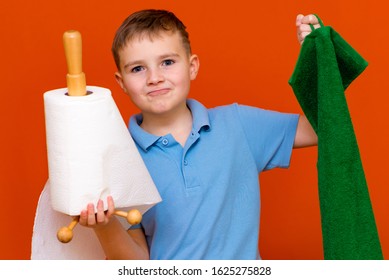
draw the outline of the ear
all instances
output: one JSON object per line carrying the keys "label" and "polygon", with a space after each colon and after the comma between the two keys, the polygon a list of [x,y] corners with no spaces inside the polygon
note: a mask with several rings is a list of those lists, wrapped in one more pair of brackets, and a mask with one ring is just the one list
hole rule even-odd
{"label": "ear", "polygon": [[115,72],[115,79],[124,92],[127,93],[126,88],[124,86],[123,80],[122,76],[120,72]]}
{"label": "ear", "polygon": [[189,60],[190,66],[190,79],[194,81],[197,76],[199,70],[200,64],[199,59],[197,55],[192,55]]}

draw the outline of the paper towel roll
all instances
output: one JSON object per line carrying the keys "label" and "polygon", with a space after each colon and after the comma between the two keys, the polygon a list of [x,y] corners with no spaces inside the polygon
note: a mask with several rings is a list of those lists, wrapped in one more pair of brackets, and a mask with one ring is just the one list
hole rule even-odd
{"label": "paper towel roll", "polygon": [[44,94],[47,144],[49,173],[49,182],[51,190],[51,203],[54,210],[70,215],[79,215],[89,202],[96,204],[100,198],[105,202],[108,195],[112,195],[116,208],[126,207],[139,205],[143,209],[147,209],[161,201],[159,194],[127,128],[113,99],[109,90],[104,88],[88,86],[87,90],[92,93],[85,96],[68,96],[66,88],[49,91]]}

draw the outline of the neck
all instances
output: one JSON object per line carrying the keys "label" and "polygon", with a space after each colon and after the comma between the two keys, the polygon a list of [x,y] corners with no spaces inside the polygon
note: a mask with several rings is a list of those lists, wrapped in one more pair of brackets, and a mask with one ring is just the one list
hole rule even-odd
{"label": "neck", "polygon": [[144,130],[154,135],[161,136],[165,135],[170,134],[174,137],[177,142],[184,146],[187,138],[191,131],[192,127],[192,117],[191,112],[185,103],[185,106],[182,106],[174,111],[168,113],[162,114],[149,114],[142,112],[143,120],[141,126]]}

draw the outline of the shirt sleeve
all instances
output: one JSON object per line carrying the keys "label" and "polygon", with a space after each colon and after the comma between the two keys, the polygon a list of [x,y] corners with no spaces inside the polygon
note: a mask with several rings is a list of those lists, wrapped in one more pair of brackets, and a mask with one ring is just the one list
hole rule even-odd
{"label": "shirt sleeve", "polygon": [[236,105],[238,114],[246,139],[255,161],[259,172],[277,167],[285,168],[289,167],[291,155],[299,117],[299,114],[291,114],[262,109],[254,107],[241,105]]}

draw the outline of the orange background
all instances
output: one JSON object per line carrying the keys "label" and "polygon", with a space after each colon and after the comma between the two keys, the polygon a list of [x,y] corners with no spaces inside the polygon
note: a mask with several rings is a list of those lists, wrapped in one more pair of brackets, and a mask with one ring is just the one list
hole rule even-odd
{"label": "orange background", "polygon": [[[293,71],[299,50],[294,24],[296,14],[318,13],[325,23],[332,26],[370,62],[369,68],[347,89],[347,96],[369,187],[384,254],[389,258],[389,186],[386,160],[389,156],[387,121],[386,114],[389,110],[388,69],[389,29],[385,1],[326,0],[222,1],[197,0],[193,1],[131,1],[127,0],[105,1],[81,1],[77,0],[59,1],[38,0],[32,1],[17,1],[3,1],[0,5],[0,19],[2,35],[0,42],[0,90],[2,98],[0,104],[1,130],[0,195],[3,206],[0,245],[0,259],[29,259],[32,230],[37,200],[48,176],[47,167],[43,98],[44,91],[65,87],[66,67],[62,44],[62,32],[71,29],[79,30],[83,37],[83,62],[88,84],[110,88],[125,121],[137,111],[115,82],[113,74],[115,70],[110,48],[114,32],[128,14],[142,8],[160,8],[169,9],[176,13],[188,27],[193,51],[199,55],[201,62],[200,74],[192,86],[191,97],[196,98],[208,107],[237,102],[285,112],[302,112],[287,82]],[[264,259],[323,259],[316,171],[316,148],[295,150],[290,169],[270,171],[261,175],[262,210],[260,248]]]}

